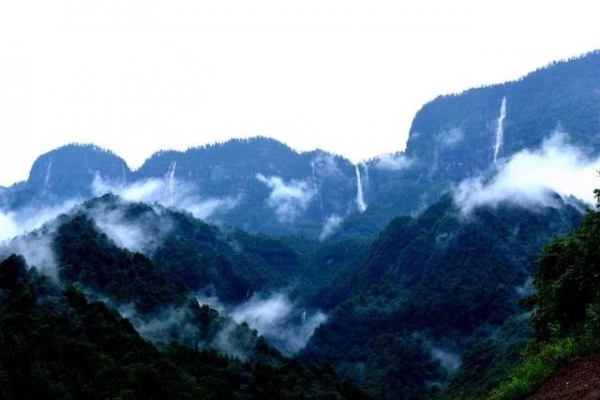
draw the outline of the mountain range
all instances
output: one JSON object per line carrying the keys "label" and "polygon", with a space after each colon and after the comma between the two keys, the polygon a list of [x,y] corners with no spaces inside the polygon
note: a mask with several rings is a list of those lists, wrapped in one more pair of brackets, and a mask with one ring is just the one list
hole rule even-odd
{"label": "mountain range", "polygon": [[[534,292],[535,261],[552,238],[576,230],[592,202],[600,156],[600,51],[571,60],[556,62],[516,81],[439,97],[426,104],[415,116],[405,151],[385,155],[355,165],[341,156],[320,151],[298,152],[275,140],[263,137],[240,139],[181,151],[159,151],[133,172],[119,155],[93,145],[70,144],[40,156],[33,164],[28,180],[0,190],[0,258],[1,316],[4,321],[20,321],[1,326],[11,346],[27,336],[26,353],[3,353],[0,362],[0,383],[18,398],[33,380],[37,353],[49,375],[35,384],[35,395],[89,397],[125,395],[132,382],[120,382],[120,392],[90,393],[72,389],[106,380],[95,367],[123,362],[128,356],[104,347],[115,328],[127,332],[127,338],[116,335],[113,340],[136,343],[135,365],[142,369],[144,356],[154,370],[174,370],[170,384],[217,396],[219,386],[229,396],[301,397],[302,386],[315,379],[306,397],[441,398],[477,398],[506,378],[505,370],[518,361],[518,351],[535,332],[530,325],[530,315],[517,307],[517,300]],[[62,343],[78,340],[82,347],[58,365],[24,333],[31,326],[42,344],[59,336]],[[220,375],[207,382],[194,355],[201,351],[201,359],[211,359]],[[274,376],[288,383],[284,392],[271,393],[263,383]],[[73,360],[82,355],[88,358],[87,375],[73,373]],[[63,325],[44,318],[49,308],[51,316],[69,315]],[[104,326],[93,325],[91,315],[102,315]],[[159,388],[166,398],[176,394],[167,387]],[[226,361],[213,354],[226,354],[240,361]],[[137,370],[131,379],[151,379]],[[136,397],[147,393],[138,387]]]}

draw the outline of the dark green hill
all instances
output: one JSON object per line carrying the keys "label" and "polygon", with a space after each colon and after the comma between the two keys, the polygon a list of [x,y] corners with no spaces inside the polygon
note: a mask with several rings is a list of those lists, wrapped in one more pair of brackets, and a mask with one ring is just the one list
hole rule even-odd
{"label": "dark green hill", "polygon": [[83,294],[72,287],[64,289],[32,269],[28,270],[22,258],[13,255],[0,263],[0,286],[2,297],[0,305],[0,385],[4,399],[94,399],[113,398],[132,399],[327,398],[364,398],[359,389],[348,382],[341,382],[330,367],[317,365],[305,369],[297,360],[284,358],[261,340],[257,340],[252,359],[243,361],[214,353],[173,344],[160,349],[142,339],[129,322],[101,302],[89,302]]}
{"label": "dark green hill", "polygon": [[304,353],[306,360],[323,359],[332,363],[341,373],[360,379],[376,398],[420,398],[425,396],[427,386],[434,382],[443,382],[448,373],[456,371],[463,357],[480,341],[488,338],[517,311],[516,301],[533,271],[533,263],[542,247],[556,234],[572,230],[582,218],[580,212],[567,205],[557,208],[522,209],[505,204],[496,209],[480,208],[467,218],[462,217],[450,196],[446,196],[418,216],[396,218],[379,236],[373,244],[365,262],[347,282],[354,290],[333,312],[327,324],[317,329]]}

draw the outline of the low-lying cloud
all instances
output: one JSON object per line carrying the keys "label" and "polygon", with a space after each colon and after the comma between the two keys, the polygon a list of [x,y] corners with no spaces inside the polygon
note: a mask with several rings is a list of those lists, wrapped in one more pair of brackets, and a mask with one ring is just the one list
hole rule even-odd
{"label": "low-lying cloud", "polygon": [[479,177],[465,180],[454,190],[454,199],[460,207],[463,214],[469,214],[474,208],[484,205],[496,206],[502,202],[510,202],[517,205],[526,206],[532,206],[541,204],[551,206],[556,203],[554,192],[564,197],[573,196],[590,204],[594,203],[593,190],[600,186],[598,171],[600,167],[600,158],[589,157],[582,149],[576,147],[569,143],[567,134],[561,132],[557,132],[544,141],[539,149],[521,151],[499,165],[497,173],[490,179]]}
{"label": "low-lying cloud", "polygon": [[126,200],[131,201],[160,204],[166,207],[172,207],[190,212],[198,219],[208,219],[216,213],[221,212],[228,212],[237,206],[242,196],[217,198],[204,198],[197,194],[193,185],[187,183],[174,178],[172,176],[163,178],[153,178],[127,185],[117,184],[103,180],[101,176],[96,175],[92,185],[92,191],[96,197],[109,193],[115,194]]}
{"label": "low-lying cloud", "polygon": [[72,209],[77,204],[77,200],[70,200],[56,206],[42,208],[38,207],[29,207],[5,213],[0,212],[0,257],[6,258],[13,253],[22,255],[30,267],[34,266],[42,273],[52,278],[57,278],[57,263],[52,247],[55,230],[55,226],[44,225]]}
{"label": "low-lying cloud", "polygon": [[129,250],[133,252],[137,252],[145,254],[149,256],[162,244],[165,238],[171,231],[173,227],[170,220],[161,215],[160,208],[154,209],[146,213],[138,214],[134,217],[126,216],[127,209],[125,204],[124,207],[115,207],[101,203],[89,210],[89,214],[93,219],[98,227],[118,246]]}
{"label": "low-lying cloud", "polygon": [[224,306],[215,298],[198,298],[199,304],[207,304],[224,314],[229,316],[237,323],[247,323],[252,329],[256,329],[259,334],[267,339],[269,343],[288,355],[295,354],[305,346],[317,327],[326,321],[326,315],[319,311],[308,312],[304,310],[299,310],[293,302],[285,295],[281,293],[276,293],[266,298],[256,294],[247,301],[233,307]]}
{"label": "low-lying cloud", "polygon": [[269,207],[273,208],[279,221],[285,223],[290,223],[296,220],[308,207],[312,199],[316,193],[314,187],[305,181],[301,181],[293,180],[286,184],[282,178],[276,176],[266,177],[260,173],[256,175],[257,179],[271,189],[267,203]]}
{"label": "low-lying cloud", "polygon": [[414,160],[403,153],[398,153],[394,154],[387,154],[380,157],[375,163],[375,167],[379,169],[391,171],[400,171],[409,168],[414,164]]}
{"label": "low-lying cloud", "polygon": [[327,219],[319,236],[319,240],[322,241],[328,238],[335,233],[340,229],[343,222],[343,218],[341,216],[334,214]]}

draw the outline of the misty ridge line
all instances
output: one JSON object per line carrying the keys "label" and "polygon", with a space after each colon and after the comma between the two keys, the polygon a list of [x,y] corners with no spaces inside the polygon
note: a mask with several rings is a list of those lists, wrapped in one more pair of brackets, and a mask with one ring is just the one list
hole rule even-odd
{"label": "misty ridge line", "polygon": [[[285,354],[291,355],[296,353],[304,347],[316,328],[326,321],[326,315],[319,311],[307,313],[307,309],[299,310],[284,292],[276,292],[271,295],[263,296],[257,293],[244,302],[226,307],[216,297],[207,303],[232,320],[216,334],[215,340],[205,344],[219,351],[245,359],[249,349],[240,348],[235,340],[236,328],[231,323],[240,324],[245,323]],[[92,219],[99,230],[107,235],[116,246],[135,252],[150,255],[173,229],[170,219],[165,214],[167,208],[151,207],[149,212],[137,215],[135,219],[127,218],[124,206],[135,203],[115,197],[108,205],[102,202],[86,202],[85,206],[78,204],[65,212],[72,216],[82,213]],[[108,294],[92,290],[86,287],[82,288],[89,298],[101,301],[118,310],[123,317],[128,319],[142,336],[153,342],[168,342],[173,339],[172,332],[177,331],[176,339],[188,343],[194,343],[194,333],[197,329],[190,321],[190,313],[183,308],[165,305],[155,314],[143,315],[136,311],[132,305],[120,304]],[[36,266],[40,272],[52,277],[59,283],[58,266],[52,245],[56,232],[56,226],[51,229],[46,229],[38,234],[17,237],[8,243],[9,250],[2,249],[2,253],[16,252],[24,255],[30,267]]]}
{"label": "misty ridge line", "polygon": [[[597,184],[598,158],[591,158],[582,150],[571,144],[567,132],[557,131],[544,140],[538,150],[523,150],[507,158],[496,160],[491,170],[478,177],[464,179],[451,190],[454,198],[466,215],[474,207],[488,204],[493,206],[504,200],[525,206],[535,203],[553,203],[548,191],[553,191],[563,196],[572,196],[591,204],[593,191]],[[165,177],[148,179],[127,184],[123,181],[115,183],[107,182],[97,173],[92,184],[92,192],[94,196],[113,193],[129,201],[137,201],[185,210],[200,219],[208,219],[217,212],[227,213],[237,207],[244,198],[243,194],[218,198],[211,197],[205,198],[199,196],[193,184],[176,178],[175,173],[176,164],[172,163]],[[310,183],[306,180],[285,182],[281,177],[257,174],[256,179],[272,190],[265,202],[274,212],[280,222],[286,224],[293,223],[320,193],[315,172]],[[33,207],[12,211],[0,211],[0,242],[36,229],[85,199],[74,198],[57,205],[40,209]],[[325,217],[319,238],[324,240],[340,228],[345,217],[337,213]],[[413,162],[408,163],[402,155],[395,159],[386,158],[379,162],[385,168],[401,166],[401,170],[410,169]],[[312,165],[324,165],[323,174],[339,173],[334,158],[325,161],[321,158]],[[360,211],[365,200],[360,201],[363,184],[358,185],[359,172],[355,166],[357,189],[355,202]],[[48,172],[52,164],[48,163]]]}

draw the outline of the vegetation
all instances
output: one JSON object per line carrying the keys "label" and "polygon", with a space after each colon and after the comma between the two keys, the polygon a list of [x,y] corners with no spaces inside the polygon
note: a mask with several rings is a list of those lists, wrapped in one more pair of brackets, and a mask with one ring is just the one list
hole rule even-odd
{"label": "vegetation", "polygon": [[523,352],[520,363],[511,369],[508,381],[500,386],[491,393],[490,399],[509,399],[521,397],[529,393],[545,381],[549,375],[576,357],[600,351],[600,312],[600,210],[600,191],[596,190],[596,195],[598,199],[597,210],[589,210],[579,228],[572,233],[557,238],[545,248],[539,260],[534,282],[537,292],[522,302],[524,306],[533,310],[532,320],[536,335]]}
{"label": "vegetation", "polygon": [[398,217],[384,230],[373,244],[363,263],[345,283],[354,289],[331,315],[328,323],[318,328],[302,355],[305,360],[325,360],[337,367],[340,372],[357,380],[376,398],[426,398],[428,391],[439,392],[450,377],[455,377],[448,387],[453,393],[468,397],[483,384],[491,386],[500,378],[488,374],[485,384],[481,382],[485,370],[498,371],[515,360],[517,351],[530,331],[522,317],[509,318],[518,310],[516,303],[518,289],[525,284],[542,247],[557,232],[568,232],[577,225],[582,215],[568,205],[560,209],[544,208],[534,212],[504,204],[495,209],[479,208],[468,218],[462,220],[450,196],[446,196],[417,217]]}
{"label": "vegetation", "polygon": [[243,361],[219,354],[212,350],[195,349],[174,343],[160,349],[141,338],[129,322],[102,302],[89,302],[83,293],[71,286],[63,289],[32,268],[28,270],[23,259],[13,255],[0,264],[0,290],[3,298],[0,304],[0,382],[2,399],[167,399],[226,398],[364,398],[363,393],[349,382],[339,380],[331,367],[323,365],[302,366],[297,360],[285,358],[269,347],[263,339],[257,340],[253,357]]}

